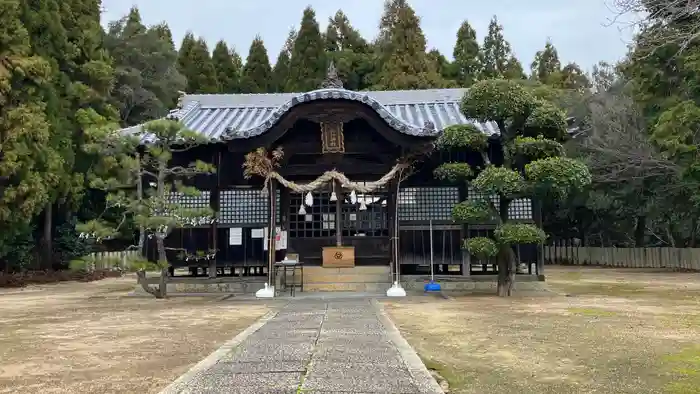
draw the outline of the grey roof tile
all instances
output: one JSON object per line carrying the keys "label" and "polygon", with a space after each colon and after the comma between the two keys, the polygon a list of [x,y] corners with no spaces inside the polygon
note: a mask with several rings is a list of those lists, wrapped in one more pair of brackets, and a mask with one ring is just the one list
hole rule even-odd
{"label": "grey roof tile", "polygon": [[[197,131],[214,140],[248,138],[262,134],[271,128],[292,107],[305,102],[328,99],[343,99],[361,102],[372,107],[385,122],[401,133],[417,136],[435,136],[451,125],[462,124],[473,124],[486,134],[493,135],[498,133],[495,124],[477,122],[464,117],[459,108],[459,103],[466,89],[436,89],[359,92],[342,89],[321,89],[303,93],[252,94],[194,94],[183,96],[181,109],[172,111],[168,117],[180,120],[187,128]],[[142,130],[140,125],[123,130],[127,133],[134,133]]]}

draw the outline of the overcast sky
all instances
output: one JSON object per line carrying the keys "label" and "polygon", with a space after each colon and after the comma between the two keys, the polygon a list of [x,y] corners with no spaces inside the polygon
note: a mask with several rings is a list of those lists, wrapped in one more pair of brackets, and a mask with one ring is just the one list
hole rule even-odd
{"label": "overcast sky", "polygon": [[[613,62],[624,56],[632,33],[619,23],[609,26],[613,13],[605,4],[611,0],[493,0],[486,1],[466,0],[408,0],[421,18],[421,24],[430,48],[437,48],[450,59],[456,37],[456,33],[462,21],[466,18],[476,30],[480,43],[486,33],[489,20],[496,15],[504,27],[504,35],[527,70],[536,51],[542,48],[548,38],[555,44],[563,63],[573,61],[588,71],[599,60]],[[255,34],[261,34],[273,62],[291,28],[299,25],[304,7],[311,5],[316,11],[318,20],[324,30],[328,19],[341,7],[352,23],[368,39],[375,37],[379,19],[383,9],[383,0],[153,0],[102,0],[105,11],[103,18],[105,24],[126,14],[133,5],[137,5],[147,26],[165,20],[172,30],[177,45],[187,30],[205,38],[212,49],[216,41],[223,38],[245,58]]]}

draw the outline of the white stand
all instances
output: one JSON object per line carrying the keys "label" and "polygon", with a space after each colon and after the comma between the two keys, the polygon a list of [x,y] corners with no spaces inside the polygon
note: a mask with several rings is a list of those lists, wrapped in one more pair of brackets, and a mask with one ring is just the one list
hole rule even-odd
{"label": "white stand", "polygon": [[274,286],[269,286],[268,283],[265,283],[265,287],[262,289],[258,290],[255,294],[257,298],[274,298],[275,294],[275,290]]}
{"label": "white stand", "polygon": [[387,290],[386,295],[389,297],[404,297],[406,296],[406,292],[401,286],[398,282],[395,281],[391,288]]}

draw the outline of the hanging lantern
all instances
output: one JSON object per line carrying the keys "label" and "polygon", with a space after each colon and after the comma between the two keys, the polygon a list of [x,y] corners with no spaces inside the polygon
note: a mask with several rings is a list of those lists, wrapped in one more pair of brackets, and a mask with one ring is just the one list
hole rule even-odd
{"label": "hanging lantern", "polygon": [[306,215],[306,212],[304,204],[301,204],[301,205],[298,212],[299,215]]}
{"label": "hanging lantern", "polygon": [[353,190],[350,195],[350,200],[351,204],[356,204],[357,202],[357,197],[355,191]]}
{"label": "hanging lantern", "polygon": [[365,203],[364,199],[362,199],[360,205],[359,209],[360,211],[364,211],[367,210],[367,207]]}
{"label": "hanging lantern", "polygon": [[310,207],[313,205],[313,197],[310,191],[306,196],[305,199],[305,204]]}
{"label": "hanging lantern", "polygon": [[334,190],[331,194],[330,199],[331,202],[333,202],[337,201],[337,196]]}

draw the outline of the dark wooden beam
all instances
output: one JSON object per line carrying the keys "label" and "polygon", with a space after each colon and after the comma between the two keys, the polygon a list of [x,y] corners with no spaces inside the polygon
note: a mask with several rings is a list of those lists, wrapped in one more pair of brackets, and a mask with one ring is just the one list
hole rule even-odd
{"label": "dark wooden beam", "polygon": [[349,164],[342,162],[335,166],[330,166],[321,164],[301,165],[288,165],[281,168],[279,172],[284,176],[291,176],[295,175],[300,176],[319,176],[325,172],[334,169],[346,175],[365,175],[363,174],[383,175],[389,171],[392,166],[388,164],[364,164],[360,165],[356,164]]}

